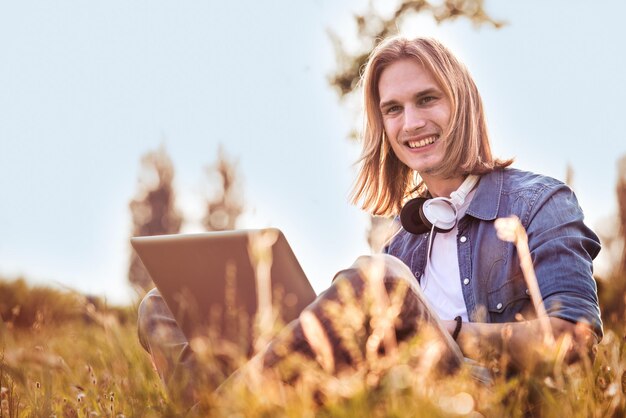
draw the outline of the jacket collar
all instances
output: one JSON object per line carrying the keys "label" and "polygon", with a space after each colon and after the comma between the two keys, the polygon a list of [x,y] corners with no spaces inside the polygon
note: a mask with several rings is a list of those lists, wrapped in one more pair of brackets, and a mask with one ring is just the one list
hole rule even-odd
{"label": "jacket collar", "polygon": [[479,219],[488,221],[496,219],[499,209],[502,192],[504,174],[502,168],[486,174],[482,175],[480,179],[474,196],[465,214]]}

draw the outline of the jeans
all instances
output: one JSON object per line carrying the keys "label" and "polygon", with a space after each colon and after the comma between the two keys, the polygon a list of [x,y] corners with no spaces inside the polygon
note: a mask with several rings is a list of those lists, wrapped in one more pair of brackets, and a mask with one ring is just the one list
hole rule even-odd
{"label": "jeans", "polygon": [[[384,254],[359,257],[351,267],[336,274],[330,287],[322,293],[300,314],[299,318],[291,322],[258,353],[265,369],[277,370],[290,354],[296,353],[312,360],[328,373],[338,374],[345,370],[357,368],[379,355],[385,355],[405,342],[421,335],[427,335],[420,344],[428,344],[434,356],[429,357],[433,370],[443,374],[452,374],[462,365],[463,357],[458,347],[425,300],[415,279],[408,267],[395,257]],[[140,303],[138,315],[138,333],[141,344],[151,356],[154,365],[172,400],[187,407],[198,401],[197,384],[201,379],[209,389],[215,389],[233,372],[226,361],[209,373],[200,367],[198,358],[158,291],[153,288]],[[297,377],[292,374],[280,376],[288,382]]]}

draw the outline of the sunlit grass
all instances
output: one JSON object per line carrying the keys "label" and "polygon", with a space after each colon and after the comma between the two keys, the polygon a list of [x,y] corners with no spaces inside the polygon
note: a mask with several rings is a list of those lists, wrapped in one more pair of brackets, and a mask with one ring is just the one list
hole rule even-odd
{"label": "sunlit grass", "polygon": [[[14,407],[19,407],[20,416],[48,417],[58,416],[163,416],[169,411],[160,385],[149,360],[138,345],[135,328],[130,322],[122,326],[114,316],[98,315],[98,321],[89,323],[78,319],[62,324],[52,324],[36,329],[16,329],[9,331],[5,328],[2,333],[3,367],[6,374],[3,386],[13,384],[12,391],[20,400],[12,403]],[[2,416],[15,416],[12,411],[5,411]]]}
{"label": "sunlit grass", "polygon": [[[493,385],[485,385],[472,378],[468,367],[449,377],[428,373],[429,364],[423,364],[426,335],[422,334],[407,343],[399,343],[391,358],[384,356],[367,359],[367,351],[359,351],[362,344],[352,346],[353,356],[360,359],[359,366],[336,373],[329,373],[315,360],[296,355],[281,364],[281,370],[264,371],[250,364],[239,378],[233,379],[216,394],[207,390],[203,397],[201,413],[208,416],[337,417],[373,416],[379,417],[442,416],[500,416],[521,417],[531,409],[547,417],[586,417],[623,416],[625,409],[625,387],[626,351],[624,344],[625,326],[612,323],[598,349],[595,363],[583,362],[563,367],[557,376],[554,370],[542,375],[520,374],[510,378],[499,372]],[[79,318],[60,324],[55,322],[22,329],[2,323],[0,342],[3,354],[0,381],[2,387],[0,417],[143,417],[180,416],[181,412],[168,399],[146,353],[139,345],[134,320],[120,322],[115,315],[95,311],[86,304],[83,309],[89,320]],[[279,379],[289,368],[299,376],[288,384]],[[365,338],[355,328],[343,337],[347,342],[351,336]],[[352,297],[347,289],[344,297]],[[329,304],[329,312],[337,307]]]}

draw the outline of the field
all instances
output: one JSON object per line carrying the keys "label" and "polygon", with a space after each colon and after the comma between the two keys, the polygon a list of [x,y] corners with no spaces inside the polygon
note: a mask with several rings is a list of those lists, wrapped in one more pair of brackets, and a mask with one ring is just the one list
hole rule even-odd
{"label": "field", "polygon": [[[605,319],[605,336],[598,348],[595,362],[582,361],[569,366],[557,358],[540,372],[520,374],[507,378],[500,372],[491,386],[480,383],[464,369],[454,377],[437,376],[424,366],[424,352],[417,350],[419,340],[400,346],[393,359],[385,356],[365,361],[361,367],[339,376],[328,375],[315,365],[295,358],[296,365],[306,378],[287,384],[263,375],[252,367],[248,367],[247,377],[236,380],[217,395],[206,390],[200,416],[260,417],[355,417],[364,416],[387,417],[439,416],[444,417],[499,417],[503,416],[588,417],[624,416],[626,409],[626,358],[624,321],[613,315],[611,324]],[[4,308],[8,306],[6,301],[21,295],[23,309],[13,309],[11,318],[0,323],[0,346],[2,353],[0,368],[1,404],[0,417],[166,417],[183,415],[167,397],[147,355],[139,344],[136,331],[135,307],[112,309],[79,296],[46,289],[28,289],[20,282],[3,284]],[[43,309],[26,316],[33,300]]]}

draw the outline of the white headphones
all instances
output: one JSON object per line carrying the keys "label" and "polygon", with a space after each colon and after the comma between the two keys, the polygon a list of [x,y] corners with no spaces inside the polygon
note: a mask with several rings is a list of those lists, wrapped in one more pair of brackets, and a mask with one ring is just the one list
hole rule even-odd
{"label": "white headphones", "polygon": [[479,180],[479,175],[468,175],[459,188],[454,192],[452,192],[450,198],[443,197],[429,198],[417,198],[409,200],[404,206],[400,214],[401,223],[404,229],[414,234],[421,234],[429,231],[433,229],[438,232],[449,232],[454,228],[457,222],[458,210]]}

